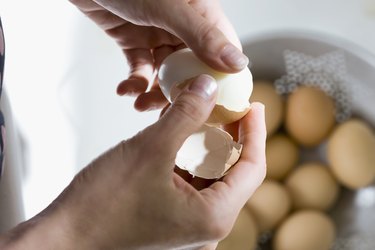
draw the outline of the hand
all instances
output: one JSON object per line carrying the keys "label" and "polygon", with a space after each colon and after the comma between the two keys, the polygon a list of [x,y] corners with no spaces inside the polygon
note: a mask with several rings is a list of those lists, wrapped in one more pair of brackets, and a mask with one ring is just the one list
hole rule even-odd
{"label": "hand", "polygon": [[[174,171],[176,153],[186,138],[200,127],[208,117],[215,103],[216,85],[211,77],[203,75],[190,82],[159,121],[142,131],[132,138],[122,142],[99,157],[77,175],[65,191],[43,212],[27,223],[31,230],[23,238],[29,239],[26,249],[66,249],[208,249],[214,249],[216,243],[229,233],[239,212],[251,195],[264,179],[265,173],[265,148],[266,132],[264,118],[264,106],[253,102],[251,111],[239,123],[239,141],[244,145],[240,159],[222,179],[216,181],[194,178],[180,170]],[[22,239],[22,237],[14,237],[17,233],[12,232],[13,238]],[[24,232],[29,230],[17,229]]]}
{"label": "hand", "polygon": [[102,28],[109,36],[113,37],[120,46],[127,59],[130,69],[130,73],[127,79],[118,84],[117,93],[123,95],[137,96],[134,104],[136,109],[140,111],[162,108],[167,102],[154,78],[163,59],[172,52],[186,46],[190,47],[199,58],[218,71],[229,72],[236,72],[244,68],[248,63],[247,57],[241,53],[241,45],[234,30],[221,8],[219,0],[128,0],[124,1],[96,0],[70,0],[84,13]]}
{"label": "hand", "polygon": [[[240,122],[239,137],[244,146],[240,160],[222,180],[214,182],[184,175],[185,180],[173,171],[176,153],[186,138],[200,127],[208,117],[214,105],[215,95],[213,79],[202,75],[186,88],[160,120],[134,137],[120,144],[103,155],[77,176],[67,191],[63,202],[67,215],[75,215],[72,220],[75,228],[83,228],[88,231],[94,247],[101,249],[114,249],[119,246],[129,249],[162,249],[198,247],[216,242],[228,234],[240,210],[263,179],[265,174],[265,133],[263,106],[254,103],[251,112]],[[82,239],[81,233],[76,236]]]}

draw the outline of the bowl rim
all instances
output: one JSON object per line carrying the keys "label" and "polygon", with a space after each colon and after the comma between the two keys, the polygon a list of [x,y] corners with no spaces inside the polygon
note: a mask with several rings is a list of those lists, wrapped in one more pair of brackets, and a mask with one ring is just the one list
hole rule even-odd
{"label": "bowl rim", "polygon": [[309,30],[301,29],[275,29],[271,30],[257,32],[251,35],[245,36],[241,41],[243,48],[251,44],[255,43],[259,43],[263,41],[268,41],[274,39],[291,39],[295,38],[302,39],[312,40],[330,45],[336,47],[340,48],[357,56],[375,68],[375,54],[363,47],[343,37],[326,32],[322,31]]}

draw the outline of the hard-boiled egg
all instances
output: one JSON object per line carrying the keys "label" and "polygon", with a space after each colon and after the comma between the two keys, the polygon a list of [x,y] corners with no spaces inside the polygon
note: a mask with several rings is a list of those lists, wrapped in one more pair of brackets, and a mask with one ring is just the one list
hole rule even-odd
{"label": "hard-boiled egg", "polygon": [[219,72],[213,69],[198,59],[190,49],[183,49],[173,53],[164,59],[160,67],[158,75],[158,79],[160,87],[163,93],[170,102],[177,96],[179,91],[183,87],[183,83],[187,80],[202,74],[207,74],[213,77],[216,81],[218,85],[218,94],[215,107],[207,121],[210,124],[226,124],[231,123],[240,119],[250,110],[250,104],[249,100],[253,89],[253,81],[251,72],[247,67],[240,72],[231,74]]}

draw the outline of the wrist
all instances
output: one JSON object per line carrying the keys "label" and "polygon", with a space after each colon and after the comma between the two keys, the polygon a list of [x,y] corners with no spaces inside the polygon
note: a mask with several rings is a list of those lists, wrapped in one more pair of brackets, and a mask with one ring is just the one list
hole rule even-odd
{"label": "wrist", "polygon": [[43,250],[56,249],[54,250],[79,249],[83,250],[90,249],[96,249],[89,246],[90,241],[78,234],[73,225],[70,218],[62,211],[58,208],[49,207],[45,210],[31,219],[20,224],[0,237],[0,249],[5,250],[22,250],[26,249],[31,250]]}

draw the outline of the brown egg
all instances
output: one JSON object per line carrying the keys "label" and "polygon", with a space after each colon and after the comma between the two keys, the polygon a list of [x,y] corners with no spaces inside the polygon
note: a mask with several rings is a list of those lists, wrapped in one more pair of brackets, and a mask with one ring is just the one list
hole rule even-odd
{"label": "brown egg", "polygon": [[337,199],[339,194],[339,184],[333,176],[329,168],[319,163],[306,163],[297,168],[287,178],[285,183],[291,197],[293,206],[296,209],[310,209],[327,210],[333,206]]}
{"label": "brown egg", "polygon": [[328,142],[328,147],[327,156],[333,173],[340,183],[350,189],[358,189],[366,186],[372,183],[375,179],[375,137],[374,133],[368,125],[363,121],[357,119],[353,119],[342,124],[337,127],[332,134]]}
{"label": "brown egg", "polygon": [[253,217],[249,211],[244,207],[240,212],[240,213],[229,235],[224,239],[220,241],[216,249],[219,250],[251,250],[255,249],[257,241],[257,228]]}
{"label": "brown egg", "polygon": [[282,97],[276,92],[275,88],[272,83],[273,82],[267,81],[262,81],[258,80],[254,81],[253,90],[250,100],[252,102],[256,101],[265,104],[265,113],[266,127],[268,136],[270,136],[279,128],[282,123],[284,116],[284,103]]}
{"label": "brown egg", "polygon": [[273,229],[286,217],[289,212],[291,207],[291,203],[289,195],[285,187],[281,184],[275,181],[269,180],[265,180],[262,184],[255,192],[252,196],[247,203],[247,205],[255,219],[258,229],[260,233],[268,231]]}
{"label": "brown egg", "polygon": [[277,230],[273,239],[273,250],[327,250],[331,248],[335,238],[335,227],[333,221],[325,214],[321,212],[312,210],[300,210],[287,218],[280,226]]}
{"label": "brown egg", "polygon": [[283,134],[279,133],[274,135],[267,140],[266,145],[267,172],[267,178],[278,180],[282,180],[292,169],[298,163],[299,157],[299,148],[290,138]]}
{"label": "brown egg", "polygon": [[286,128],[290,135],[300,144],[307,147],[316,146],[325,140],[335,125],[335,107],[333,99],[328,96],[321,90],[315,87],[299,86],[296,91],[288,96],[286,108]]}

